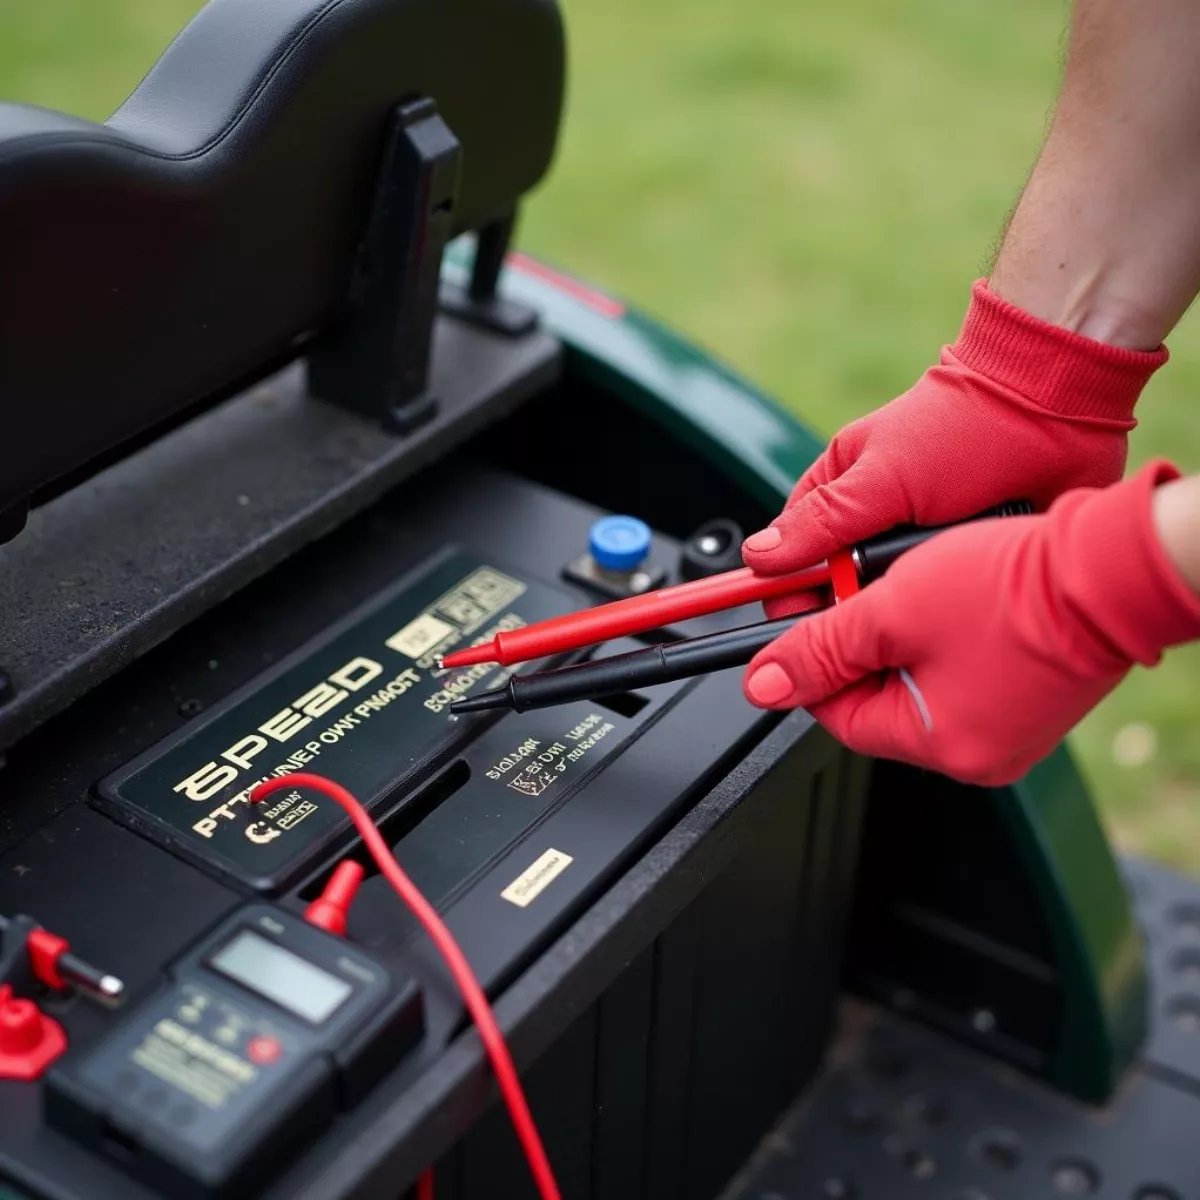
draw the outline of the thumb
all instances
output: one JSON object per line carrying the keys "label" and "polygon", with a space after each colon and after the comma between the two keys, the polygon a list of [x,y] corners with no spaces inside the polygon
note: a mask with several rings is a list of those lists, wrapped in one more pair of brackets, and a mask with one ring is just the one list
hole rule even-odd
{"label": "thumb", "polygon": [[885,491],[879,487],[878,470],[860,462],[831,482],[815,486],[777,516],[768,528],[749,537],[743,545],[743,557],[747,566],[762,574],[779,574],[801,569],[857,542],[912,519],[910,508],[899,489],[889,488]]}
{"label": "thumb", "polygon": [[893,639],[887,627],[886,579],[843,603],[802,619],[751,660],[744,682],[745,698],[759,707],[777,709],[812,708],[868,676],[893,665]]}

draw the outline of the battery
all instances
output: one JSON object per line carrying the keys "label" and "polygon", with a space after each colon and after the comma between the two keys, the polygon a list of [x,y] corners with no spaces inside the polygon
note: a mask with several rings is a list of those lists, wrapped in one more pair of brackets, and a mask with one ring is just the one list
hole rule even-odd
{"label": "battery", "polygon": [[302,1137],[319,1133],[342,1110],[352,1107],[415,1043],[423,1029],[421,995],[415,984],[359,949],[275,907],[257,903],[238,912],[170,971],[170,980],[82,1057],[52,1072],[47,1081],[46,1117],[51,1124],[169,1195],[184,1197],[234,1197],[255,1190]]}
{"label": "battery", "polygon": [[337,803],[302,787],[282,793],[251,815],[248,795],[259,781],[297,771],[315,770],[337,779],[371,809],[397,793],[418,774],[425,778],[474,727],[449,715],[451,701],[507,679],[509,670],[490,663],[451,672],[438,668],[438,658],[458,646],[488,641],[497,634],[570,610],[576,603],[562,590],[450,548],[219,705],[97,784],[96,803],[112,816],[214,874],[270,896],[290,886],[347,834],[349,822]]}

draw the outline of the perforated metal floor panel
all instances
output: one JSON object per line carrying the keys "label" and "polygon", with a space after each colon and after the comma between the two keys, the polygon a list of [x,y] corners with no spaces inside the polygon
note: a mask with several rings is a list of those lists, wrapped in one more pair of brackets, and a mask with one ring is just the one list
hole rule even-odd
{"label": "perforated metal floor panel", "polygon": [[1152,1033],[1141,1067],[1131,1073],[1112,1105],[1100,1111],[1070,1101],[1008,1069],[886,1013],[849,1001],[844,1009],[842,1033],[830,1068],[815,1089],[789,1112],[721,1200],[1058,1200],[1063,1197],[1094,1197],[1098,1200],[1200,1200],[1200,883],[1133,862],[1126,869],[1146,934],[1153,979]]}

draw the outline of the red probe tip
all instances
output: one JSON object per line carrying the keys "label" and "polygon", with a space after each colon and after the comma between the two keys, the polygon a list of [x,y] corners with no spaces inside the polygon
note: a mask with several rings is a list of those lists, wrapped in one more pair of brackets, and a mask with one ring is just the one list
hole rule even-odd
{"label": "red probe tip", "polygon": [[340,863],[331,876],[321,895],[310,903],[305,912],[305,919],[310,923],[338,936],[344,936],[346,931],[349,909],[365,876],[365,869],[355,860],[347,859]]}
{"label": "red probe tip", "polygon": [[442,662],[443,668],[458,668],[499,661],[495,656],[495,649],[492,643],[479,646],[466,648],[452,653],[443,657]]}

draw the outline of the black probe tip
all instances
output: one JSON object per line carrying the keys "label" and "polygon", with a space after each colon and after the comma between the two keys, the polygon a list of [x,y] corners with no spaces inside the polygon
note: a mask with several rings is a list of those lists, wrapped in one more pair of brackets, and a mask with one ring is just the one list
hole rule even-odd
{"label": "black probe tip", "polygon": [[453,701],[450,706],[450,712],[455,715],[459,715],[508,707],[512,706],[511,699],[507,688],[503,687]]}

